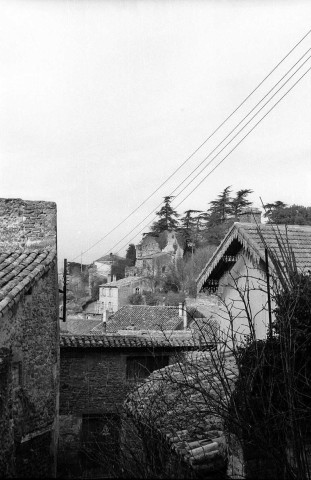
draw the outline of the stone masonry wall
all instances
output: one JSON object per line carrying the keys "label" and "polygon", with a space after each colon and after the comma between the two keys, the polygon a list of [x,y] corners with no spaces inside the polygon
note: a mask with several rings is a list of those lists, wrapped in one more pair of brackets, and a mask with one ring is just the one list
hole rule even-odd
{"label": "stone masonry wall", "polygon": [[126,354],[121,354],[114,351],[94,351],[94,349],[87,350],[67,349],[61,348],[61,355],[60,386],[60,415],[71,414],[115,412],[116,407],[123,401],[126,390]]}
{"label": "stone masonry wall", "polygon": [[11,399],[12,393],[11,357],[11,354],[9,350],[5,348],[0,348],[0,443],[1,447],[0,454],[0,477],[11,477],[14,473],[14,440],[13,431],[11,426],[12,410],[12,403]]}
{"label": "stone masonry wall", "polygon": [[80,459],[82,427],[82,419],[84,414],[117,414],[127,392],[126,377],[126,356],[114,350],[106,351],[67,349],[61,348],[60,390],[60,429],[58,466],[60,475],[69,476],[68,470],[78,477],[82,475],[81,457]]}
{"label": "stone masonry wall", "polygon": [[147,355],[151,352],[140,348],[136,353],[134,349],[85,349],[61,348],[60,391],[60,429],[58,466],[60,475],[67,476],[74,471],[75,476],[81,475],[79,468],[82,433],[82,423],[84,415],[114,416],[119,417],[121,410],[121,406],[129,389],[133,386],[132,381],[126,381],[126,361],[128,356]]}
{"label": "stone masonry wall", "polygon": [[21,248],[29,247],[34,248],[41,248],[45,246],[56,246],[56,205],[54,202],[34,201],[26,201],[19,199],[8,199],[0,198],[0,229],[1,233],[0,240],[0,248],[2,251],[20,247]]}
{"label": "stone masonry wall", "polygon": [[[17,452],[22,449],[23,462],[17,462],[17,476],[54,476],[56,466],[56,449],[58,433],[59,334],[58,309],[57,266],[56,259],[49,270],[32,288],[6,316],[1,319],[0,347],[5,346],[11,349],[13,357],[11,361],[19,366],[16,376],[13,392],[13,421],[14,435]],[[36,457],[33,452],[35,444],[39,447],[40,455],[40,473],[37,464],[32,462]]]}

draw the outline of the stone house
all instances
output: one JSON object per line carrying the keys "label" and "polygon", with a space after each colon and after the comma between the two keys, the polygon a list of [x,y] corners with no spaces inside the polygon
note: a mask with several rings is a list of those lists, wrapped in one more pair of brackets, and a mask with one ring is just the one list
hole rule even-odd
{"label": "stone house", "polygon": [[173,231],[163,231],[160,235],[146,234],[141,241],[136,247],[136,257],[135,270],[137,275],[144,276],[162,275],[166,273],[169,266],[174,263],[177,259],[183,257],[183,246],[182,237],[177,233]]}
{"label": "stone house", "polygon": [[144,291],[150,291],[151,289],[148,280],[141,277],[135,276],[129,276],[122,279],[113,281],[99,286],[99,303],[102,304],[103,310],[106,310],[111,313],[115,312],[123,306],[129,304],[129,297],[135,293],[140,294]]}
{"label": "stone house", "polygon": [[18,199],[0,199],[0,379],[1,404],[0,402],[0,476],[26,477],[53,477],[56,473],[56,455],[58,437],[59,363],[59,334],[58,301],[56,215],[56,204],[51,202],[25,201]]}
{"label": "stone house", "polygon": [[[233,223],[233,225],[196,280],[197,284],[197,291],[209,295],[213,292],[217,297],[211,314],[216,318],[225,336],[230,331],[238,342],[245,335],[249,335],[251,327],[257,339],[262,339],[266,338],[269,322],[265,248],[272,251],[277,258],[282,261],[279,242],[292,251],[295,256],[297,267],[300,272],[306,272],[311,269],[311,226],[292,226],[252,223]],[[272,277],[270,282],[277,282],[277,274],[270,259],[269,264],[269,272]],[[272,299],[272,317],[273,321],[273,297]]]}
{"label": "stone house", "polygon": [[106,278],[108,281],[108,277],[111,276],[112,272],[112,267],[114,263],[120,260],[124,260],[124,258],[119,256],[112,253],[109,254],[101,257],[93,262],[93,265],[95,268],[96,275]]}
{"label": "stone house", "polygon": [[126,395],[136,381],[142,381],[151,372],[175,361],[177,353],[197,348],[197,343],[191,335],[172,335],[168,338],[160,332],[155,333],[153,337],[131,332],[133,334],[119,335],[115,334],[95,335],[61,335],[60,350],[60,412],[59,475],[64,476],[103,477],[111,475],[119,458],[120,436],[120,415],[121,407]]}

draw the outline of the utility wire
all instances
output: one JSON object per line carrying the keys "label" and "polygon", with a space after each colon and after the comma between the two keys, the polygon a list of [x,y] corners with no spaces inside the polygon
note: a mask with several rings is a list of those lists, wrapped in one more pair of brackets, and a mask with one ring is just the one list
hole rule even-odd
{"label": "utility wire", "polygon": [[[247,133],[221,161],[201,180],[196,186],[175,208],[179,206],[199,187],[224,161],[243,141],[261,122],[265,118],[282,100],[304,77],[311,69],[311,66],[284,94],[265,114]],[[127,244],[133,240],[149,225],[155,220],[153,219],[138,232],[131,239],[127,241],[127,243],[120,248],[117,253],[121,251]],[[137,228],[141,224],[139,224],[117,243],[111,248],[114,248],[120,244],[125,238]],[[150,213],[144,220],[150,216]]]}
{"label": "utility wire", "polygon": [[[93,244],[86,250],[82,252],[82,256],[83,255],[88,252],[97,245],[108,236],[112,233],[135,213],[177,173],[209,140],[217,133],[220,129],[247,101],[260,87],[289,56],[303,41],[311,32],[311,28],[294,46],[278,63],[250,93],[245,98],[221,124],[196,148],[185,160],[178,168],[174,170],[170,176],[155,190],[137,207],[133,211],[111,230],[97,241],[97,242]],[[70,261],[76,260],[81,254],[76,257]]]}
{"label": "utility wire", "polygon": [[[191,173],[172,191],[170,195],[173,195],[179,187],[185,183],[194,172],[198,170],[198,169],[225,141],[246,119],[263,101],[277,86],[297,65],[306,55],[311,50],[311,46],[299,59],[281,78],[267,93],[243,118],[226,136],[207,156],[203,158],[203,159]],[[205,169],[212,163],[215,157],[209,161],[205,167],[187,184],[185,188],[187,188],[198,176]],[[299,67],[289,79],[285,82],[281,88],[297,73],[310,58],[309,56],[306,61]],[[270,99],[269,101],[281,90],[279,89]],[[231,139],[233,140],[238,134],[237,134]],[[222,148],[218,154],[222,152]],[[244,125],[246,126],[249,122]],[[267,102],[264,106],[268,103]]]}
{"label": "utility wire", "polygon": [[[277,94],[308,61],[311,57],[310,55],[302,64],[283,84],[268,100],[251,118],[225,145],[196,175],[192,178],[182,190],[181,192],[185,190],[213,161],[217,158],[219,154],[223,152],[228,145],[240,134],[243,130]],[[228,138],[231,134],[254,110],[262,101],[280,82],[287,75],[291,69],[282,77],[282,78],[257,104],[237,125],[213,151],[206,157],[203,160],[195,170],[191,174],[204,163],[217,148],[222,144],[224,140]],[[174,193],[180,185],[172,192]],[[188,179],[186,179],[181,183],[183,183]],[[174,197],[177,198],[179,194]]]}

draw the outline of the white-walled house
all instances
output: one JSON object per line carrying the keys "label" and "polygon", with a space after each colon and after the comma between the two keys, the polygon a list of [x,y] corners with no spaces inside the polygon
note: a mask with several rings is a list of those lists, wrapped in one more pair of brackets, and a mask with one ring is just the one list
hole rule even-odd
{"label": "white-walled house", "polygon": [[118,280],[116,280],[99,286],[99,303],[103,305],[103,309],[107,310],[110,312],[116,312],[120,308],[125,305],[129,304],[129,298],[133,293],[142,294],[143,290],[147,290],[147,291],[151,289],[148,280],[140,277],[135,276],[131,276]]}
{"label": "white-walled house", "polygon": [[112,267],[114,263],[120,260],[124,260],[124,258],[119,256],[112,253],[109,254],[104,256],[94,261],[94,265],[96,268],[96,273],[101,276],[104,277],[108,278],[112,271]]}
{"label": "white-walled house", "polygon": [[[198,292],[215,293],[218,298],[212,311],[212,315],[219,323],[221,330],[225,334],[234,335],[236,340],[240,341],[244,335],[249,335],[252,329],[257,339],[265,339],[267,334],[269,325],[269,318],[265,248],[280,257],[280,251],[277,238],[290,247],[295,257],[299,271],[306,272],[311,269],[311,226],[292,226],[252,223],[235,223],[231,228],[196,280]],[[268,264],[271,282],[278,280],[271,259]],[[273,296],[272,294],[271,317],[273,322]]]}

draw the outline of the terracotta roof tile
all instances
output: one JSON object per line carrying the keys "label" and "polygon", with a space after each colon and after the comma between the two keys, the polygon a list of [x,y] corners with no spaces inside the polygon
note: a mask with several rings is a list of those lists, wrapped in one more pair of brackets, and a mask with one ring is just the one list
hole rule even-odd
{"label": "terracotta roof tile", "polygon": [[93,320],[77,319],[73,319],[67,318],[66,322],[60,321],[60,328],[61,332],[67,333],[75,335],[83,335],[90,334],[95,327],[103,325],[101,320]]}
{"label": "terracotta roof tile", "polygon": [[125,285],[131,284],[132,282],[139,281],[143,278],[142,277],[136,276],[129,276],[118,280],[109,282],[101,285],[99,286],[106,287],[121,287]]}
{"label": "terracotta roof tile", "polygon": [[107,332],[115,332],[119,330],[124,330],[130,326],[134,330],[174,330],[182,327],[182,319],[179,315],[179,311],[178,307],[170,306],[157,306],[135,305],[125,305],[118,310],[109,320],[107,323]]}
{"label": "terracotta roof tile", "polygon": [[178,348],[183,349],[198,349],[198,341],[191,336],[184,337],[180,336],[172,337],[168,338],[163,335],[161,336],[149,337],[141,335],[140,336],[118,335],[81,335],[61,334],[60,339],[60,346],[64,348],[103,348],[101,347],[109,348],[169,348],[174,349]]}
{"label": "terracotta roof tile", "polygon": [[199,465],[201,470],[207,472],[216,472],[225,468],[227,460],[227,451],[224,430],[224,421],[221,411],[229,400],[234,387],[237,375],[237,368],[233,356],[228,352],[207,353],[194,351],[186,354],[186,362],[167,366],[154,372],[131,394],[127,398],[125,404],[126,409],[140,422],[147,423],[160,432],[176,453],[187,464],[196,471]]}
{"label": "terracotta roof tile", "polygon": [[0,256],[0,314],[3,315],[7,309],[12,307],[18,300],[21,294],[31,287],[33,283],[45,273],[56,256],[56,251],[53,249],[46,249],[42,250],[26,250],[1,253]]}

